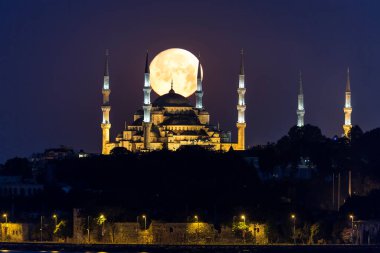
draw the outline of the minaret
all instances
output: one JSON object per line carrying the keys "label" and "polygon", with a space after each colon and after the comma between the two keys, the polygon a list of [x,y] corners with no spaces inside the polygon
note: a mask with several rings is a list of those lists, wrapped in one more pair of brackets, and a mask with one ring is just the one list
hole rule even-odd
{"label": "minaret", "polygon": [[345,119],[345,124],[343,125],[344,135],[347,139],[349,137],[349,133],[352,127],[351,120],[352,107],[351,106],[351,98],[350,79],[349,68],[347,68],[347,78],[345,96],[345,105],[344,109]]}
{"label": "minaret", "polygon": [[237,127],[238,131],[238,137],[237,150],[245,150],[245,130],[246,126],[245,117],[245,111],[246,107],[245,102],[245,98],[244,98],[246,90],[245,87],[245,80],[243,54],[243,48],[241,51],[241,61],[239,77],[239,86],[237,90],[238,96],[238,103],[237,107],[238,115]]}
{"label": "minaret", "polygon": [[203,108],[202,99],[203,95],[202,86],[201,71],[200,56],[199,54],[198,60],[199,60],[198,64],[197,79],[197,89],[195,93],[196,97],[196,108],[202,110]]}
{"label": "minaret", "polygon": [[106,149],[106,144],[109,143],[110,139],[110,131],[111,125],[109,117],[109,113],[111,109],[111,107],[109,101],[109,96],[111,92],[110,88],[109,87],[109,53],[107,48],[106,52],[105,56],[106,56],[105,62],[104,77],[102,93],[103,97],[103,103],[101,107],[102,111],[103,117],[101,125],[102,131],[102,154],[109,154],[110,150]]}
{"label": "minaret", "polygon": [[302,81],[302,74],[300,70],[299,75],[299,84],[298,101],[297,117],[298,116],[297,122],[297,126],[299,127],[303,127],[304,125],[304,117],[305,113],[304,104],[304,99]]}
{"label": "minaret", "polygon": [[144,86],[143,90],[144,94],[144,100],[143,109],[144,113],[143,118],[144,149],[150,149],[150,140],[151,124],[152,126],[151,119],[151,109],[152,107],[150,99],[151,88],[150,83],[150,74],[148,56],[148,52],[147,50],[146,57],[144,76]]}

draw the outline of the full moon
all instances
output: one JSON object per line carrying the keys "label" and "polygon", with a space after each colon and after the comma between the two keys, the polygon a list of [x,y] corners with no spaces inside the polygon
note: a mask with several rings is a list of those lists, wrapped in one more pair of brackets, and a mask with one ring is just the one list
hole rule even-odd
{"label": "full moon", "polygon": [[[154,58],[150,64],[150,83],[153,90],[160,96],[168,93],[171,88],[171,83],[173,80],[173,88],[175,92],[184,96],[187,97],[194,93],[197,87],[197,80],[198,58],[190,52],[186,50],[178,48],[172,48],[161,52],[157,55]],[[203,70],[201,65],[201,75],[203,79]]]}

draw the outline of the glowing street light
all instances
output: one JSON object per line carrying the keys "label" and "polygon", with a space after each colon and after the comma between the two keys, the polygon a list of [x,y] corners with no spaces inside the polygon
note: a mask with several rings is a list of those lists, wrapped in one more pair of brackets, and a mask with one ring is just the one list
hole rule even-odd
{"label": "glowing street light", "polygon": [[5,213],[1,216],[5,219],[5,223],[8,223],[8,217],[6,213]]}
{"label": "glowing street light", "polygon": [[351,238],[353,244],[353,240],[354,228],[354,215],[352,214],[350,214],[349,217],[351,220],[351,230],[352,228],[351,233]]}
{"label": "glowing street light", "polygon": [[146,216],[144,215],[142,215],[142,217],[144,220],[144,230],[146,230],[147,221],[146,220]]}
{"label": "glowing street light", "polygon": [[241,215],[241,219],[243,220],[245,226],[246,222],[246,216],[245,215]]}
{"label": "glowing street light", "polygon": [[295,238],[296,231],[295,233],[296,229],[296,216],[295,214],[291,214],[291,218],[293,221],[293,232],[294,244],[296,244],[296,236]]}
{"label": "glowing street light", "polygon": [[52,217],[54,220],[55,224],[55,228],[57,228],[57,225],[58,221],[57,223],[58,216],[55,214],[54,213]]}
{"label": "glowing street light", "polygon": [[7,238],[8,228],[7,224],[8,222],[8,217],[6,213],[5,213],[2,215],[5,220],[6,225],[5,226],[5,238]]}
{"label": "glowing street light", "polygon": [[55,214],[53,214],[52,217],[54,220],[55,228],[54,226],[53,235],[54,238],[54,234],[57,232],[58,228],[57,229],[58,221],[57,223],[58,216]]}
{"label": "glowing street light", "polygon": [[194,218],[197,224],[197,231],[196,229],[197,240],[199,237],[199,217],[196,215],[195,214]]}
{"label": "glowing street light", "polygon": [[102,214],[101,213],[98,219],[98,222],[101,226],[102,224],[102,236],[106,235],[105,234],[105,225],[106,217]]}

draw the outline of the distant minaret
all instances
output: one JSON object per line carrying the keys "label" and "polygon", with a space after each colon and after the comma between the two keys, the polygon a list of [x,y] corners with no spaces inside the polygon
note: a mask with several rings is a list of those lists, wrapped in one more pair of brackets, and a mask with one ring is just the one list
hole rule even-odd
{"label": "distant minaret", "polygon": [[109,143],[110,139],[110,131],[111,125],[109,117],[109,113],[111,109],[111,107],[109,101],[109,96],[111,92],[110,88],[109,87],[109,53],[107,48],[105,56],[106,56],[105,62],[104,77],[104,79],[102,92],[103,96],[103,103],[101,107],[102,111],[103,117],[101,125],[102,131],[102,154],[109,154],[110,150],[106,149],[106,144]]}
{"label": "distant minaret", "polygon": [[345,96],[345,105],[344,109],[345,119],[345,124],[343,125],[344,135],[344,136],[348,138],[349,137],[349,133],[352,127],[351,120],[352,107],[351,106],[351,98],[350,79],[349,68],[347,68],[347,78]]}
{"label": "distant minaret", "polygon": [[195,93],[196,97],[196,108],[202,110],[203,108],[202,100],[203,94],[202,86],[201,69],[200,59],[200,55],[199,54],[198,60],[199,60],[198,64],[197,79],[197,89]]}
{"label": "distant minaret", "polygon": [[243,48],[241,51],[241,61],[239,77],[239,86],[237,90],[238,96],[238,103],[237,107],[238,115],[237,127],[238,131],[238,137],[237,150],[245,150],[245,130],[246,126],[245,117],[245,112],[246,108],[244,95],[245,96],[246,91],[245,86],[244,62],[243,55]]}
{"label": "distant minaret", "polygon": [[151,124],[152,126],[151,119],[151,109],[152,107],[150,99],[151,88],[150,83],[150,72],[149,68],[148,51],[147,51],[146,55],[146,59],[144,77],[144,86],[143,90],[144,94],[144,100],[143,109],[144,113],[143,120],[144,145],[145,150],[146,149],[150,149],[150,138]]}
{"label": "distant minaret", "polygon": [[304,114],[305,116],[304,101],[303,89],[302,78],[302,74],[300,70],[299,75],[299,84],[298,101],[297,117],[298,116],[297,122],[297,126],[299,127],[303,127],[304,125]]}

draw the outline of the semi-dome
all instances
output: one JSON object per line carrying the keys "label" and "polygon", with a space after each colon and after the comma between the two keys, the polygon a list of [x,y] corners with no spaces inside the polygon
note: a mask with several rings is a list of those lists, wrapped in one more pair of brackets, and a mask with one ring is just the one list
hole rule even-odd
{"label": "semi-dome", "polygon": [[192,107],[188,99],[185,97],[179,94],[175,93],[175,92],[172,88],[168,93],[159,97],[153,102],[153,106],[164,107]]}

